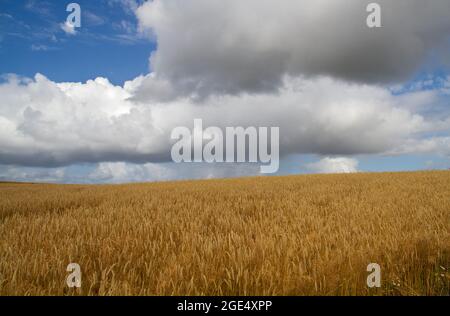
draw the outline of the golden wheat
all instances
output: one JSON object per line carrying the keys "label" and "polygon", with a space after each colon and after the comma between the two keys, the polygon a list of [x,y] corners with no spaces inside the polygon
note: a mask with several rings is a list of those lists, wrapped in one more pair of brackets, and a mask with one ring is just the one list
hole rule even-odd
{"label": "golden wheat", "polygon": [[[272,177],[98,186],[0,183],[0,295],[449,295],[450,213],[450,172],[432,172]],[[72,262],[78,263],[82,270],[82,288],[71,289],[66,286],[66,266]],[[381,264],[382,287],[370,289],[366,286],[367,265],[373,262]]]}

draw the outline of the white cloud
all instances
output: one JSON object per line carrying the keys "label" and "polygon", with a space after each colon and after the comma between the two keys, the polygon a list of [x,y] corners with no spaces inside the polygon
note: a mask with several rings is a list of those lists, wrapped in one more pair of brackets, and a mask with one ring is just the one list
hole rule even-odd
{"label": "white cloud", "polygon": [[57,183],[64,182],[66,176],[66,172],[65,168],[37,168],[19,167],[15,166],[11,167],[0,166],[0,181],[13,181],[36,182],[42,182]]}
{"label": "white cloud", "polygon": [[163,180],[171,177],[170,170],[158,164],[150,164],[150,163],[139,165],[122,162],[109,163],[105,162],[99,164],[96,169],[91,172],[88,176],[89,179],[95,182],[110,182],[119,183],[135,181]]}
{"label": "white cloud", "polygon": [[353,158],[339,157],[332,158],[330,157],[326,157],[314,163],[307,164],[307,168],[311,171],[317,173],[351,173],[358,172],[358,160]]}
{"label": "white cloud", "polygon": [[114,162],[125,161],[137,163],[169,161],[170,157],[170,131],[177,126],[186,126],[192,128],[194,118],[202,118],[205,126],[245,126],[280,126],[281,155],[296,153],[312,153],[326,155],[348,155],[368,153],[381,153],[396,149],[410,139],[417,139],[419,133],[429,131],[446,121],[430,121],[407,106],[412,103],[427,103],[433,95],[428,98],[419,97],[414,93],[410,95],[394,96],[386,89],[376,86],[351,84],[329,78],[302,79],[286,78],[282,89],[276,95],[268,93],[213,97],[206,102],[184,99],[162,103],[140,103],[132,100],[133,90],[139,82],[128,82],[122,87],[112,85],[107,79],[99,78],[83,83],[55,83],[38,74],[33,80],[11,77],[0,86],[2,105],[0,109],[0,163],[30,166],[61,166],[84,162]]}
{"label": "white cloud", "polygon": [[255,176],[259,174],[259,166],[248,164],[229,164],[225,163],[209,164],[204,164],[200,163],[194,164],[175,164],[171,163],[159,164],[148,163],[142,164],[134,164],[122,162],[105,162],[99,164],[93,171],[88,174],[87,179],[91,182],[95,183],[100,182],[118,183],[135,182],[158,181],[186,179],[204,179],[251,176]]}
{"label": "white cloud", "polygon": [[77,31],[75,30],[75,26],[72,24],[66,21],[65,23],[61,23],[60,26],[61,28],[66,34],[71,35],[76,35]]}
{"label": "white cloud", "polygon": [[413,138],[405,140],[401,145],[386,153],[392,155],[415,154],[435,154],[450,157],[450,136],[434,136],[422,139],[415,139]]}

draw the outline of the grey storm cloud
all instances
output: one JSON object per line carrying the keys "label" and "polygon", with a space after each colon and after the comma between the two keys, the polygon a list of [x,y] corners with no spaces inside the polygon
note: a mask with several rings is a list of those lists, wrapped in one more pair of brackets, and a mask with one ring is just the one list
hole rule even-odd
{"label": "grey storm cloud", "polygon": [[442,65],[448,59],[450,31],[450,0],[425,1],[421,0],[380,0],[382,23],[382,28],[368,28],[366,24],[368,4],[375,1],[361,0],[331,1],[327,0],[302,0],[298,1],[284,0],[227,0],[155,0],[141,5],[136,12],[142,31],[150,31],[157,41],[159,49],[150,57],[151,71],[155,73],[137,92],[136,98],[143,100],[153,99],[161,95],[162,99],[183,95],[206,96],[212,93],[216,94],[248,92],[274,91],[279,88],[285,75],[295,76],[302,75],[310,76],[325,75],[351,81],[369,83],[390,83],[405,80],[422,68],[432,54],[434,62]]}

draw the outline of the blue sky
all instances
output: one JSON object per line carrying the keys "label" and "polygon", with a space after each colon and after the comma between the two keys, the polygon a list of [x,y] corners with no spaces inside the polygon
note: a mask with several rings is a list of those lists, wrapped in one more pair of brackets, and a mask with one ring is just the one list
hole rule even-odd
{"label": "blue sky", "polygon": [[[301,56],[305,51],[279,35],[291,32],[299,39],[310,39],[310,34],[279,21],[276,8],[269,8],[276,25],[281,22],[283,32],[273,37],[280,28],[262,28],[259,21],[252,27],[252,16],[266,13],[265,8],[231,2],[229,6],[210,5],[197,8],[197,2],[125,0],[77,1],[82,9],[82,26],[72,35],[62,27],[69,13],[65,8],[71,1],[0,0],[0,94],[0,122],[5,129],[0,143],[5,149],[0,154],[0,179],[16,181],[82,182],[117,182],[253,175],[253,166],[236,166],[235,170],[221,166],[176,165],[159,157],[165,155],[169,121],[190,123],[182,118],[194,114],[206,116],[211,123],[248,125],[264,122],[270,125],[273,117],[286,133],[282,142],[285,147],[278,174],[322,172],[339,172],[341,168],[357,171],[406,171],[450,168],[450,84],[449,57],[450,37],[448,24],[435,25],[419,16],[412,16],[418,29],[406,30],[397,25],[385,25],[382,36],[374,38],[381,52],[394,61],[385,62],[370,51],[347,51],[348,59],[338,58],[331,53],[341,43],[308,43],[310,55],[303,58],[284,60],[288,55]],[[427,48],[420,59],[418,51],[402,58],[404,46],[390,52],[391,34],[400,34],[400,41],[424,32],[423,46]],[[273,101],[278,92],[280,104],[299,115],[299,119],[287,112],[283,115],[274,114],[266,104]],[[291,96],[304,89],[297,97],[318,103],[317,109],[311,110],[306,102],[297,112]],[[258,115],[237,113],[247,107],[254,108],[252,103],[265,105]],[[324,25],[323,38],[345,38],[334,25],[330,29],[330,37]],[[371,63],[381,63],[379,74],[367,76],[365,66]],[[380,110],[377,124],[369,124],[373,130],[363,130],[369,116],[378,116],[377,105]],[[336,102],[342,105],[343,112],[334,117],[328,113],[336,110]],[[429,44],[427,32],[436,33],[436,43]],[[361,71],[344,71],[354,65],[360,62]],[[266,43],[266,51],[253,51],[262,43]],[[238,18],[231,10],[237,10],[249,19]],[[296,85],[303,87],[292,92],[287,87]],[[369,56],[366,64],[359,61],[360,56]],[[420,40],[420,36],[413,41],[405,40],[405,46]],[[367,99],[362,111],[357,105]],[[217,105],[219,109],[216,115],[211,109]],[[147,115],[151,126],[142,121]],[[221,23],[229,28],[214,28]],[[75,148],[66,148],[72,140]],[[401,31],[389,32],[390,26]],[[63,82],[79,84],[68,87]],[[410,14],[421,14],[412,8]],[[282,70],[284,63],[292,68]],[[412,62],[405,66],[402,59]],[[350,13],[338,11],[344,17]],[[372,77],[382,78],[372,83]],[[151,136],[140,134],[148,130]],[[246,34],[254,34],[244,41]],[[357,11],[349,10],[353,17]]]}
{"label": "blue sky", "polygon": [[76,36],[66,34],[59,25],[67,19],[66,5],[71,2],[65,1],[1,0],[0,33],[1,42],[0,59],[9,61],[0,64],[0,73],[14,73],[22,76],[31,77],[40,72],[50,79],[57,82],[68,81],[82,82],[98,77],[106,77],[114,84],[121,85],[124,81],[132,79],[139,75],[148,73],[149,69],[148,61],[151,51],[155,49],[155,43],[137,35],[136,28],[137,21],[130,9],[119,2],[109,1],[78,1],[82,9],[82,25]]}

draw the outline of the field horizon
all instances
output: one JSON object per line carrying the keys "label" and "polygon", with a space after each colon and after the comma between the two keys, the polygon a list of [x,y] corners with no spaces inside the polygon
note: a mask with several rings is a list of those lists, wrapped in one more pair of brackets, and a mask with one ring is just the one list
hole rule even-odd
{"label": "field horizon", "polygon": [[280,175],[276,174],[272,174],[248,176],[212,177],[214,178],[186,178],[162,180],[140,181],[111,182],[89,183],[78,182],[34,181],[16,181],[0,180],[0,184],[21,184],[44,185],[54,185],[63,186],[67,185],[69,186],[73,185],[90,186],[109,186],[132,185],[147,184],[170,183],[197,182],[228,180],[250,179],[273,178],[305,177],[322,177],[346,175],[396,175],[420,173],[442,173],[446,172],[450,174],[450,169],[434,169],[430,170],[414,170],[392,171],[365,171],[347,172],[311,173],[304,173]]}
{"label": "field horizon", "polygon": [[[450,171],[424,171],[420,172],[398,172],[252,177],[98,185],[0,182],[0,295],[450,295],[450,201],[449,197]],[[66,279],[69,274],[66,269],[68,263],[78,263],[83,274],[80,288],[67,288]],[[381,288],[368,288],[366,281],[368,274],[367,267],[372,262],[381,266]]]}

